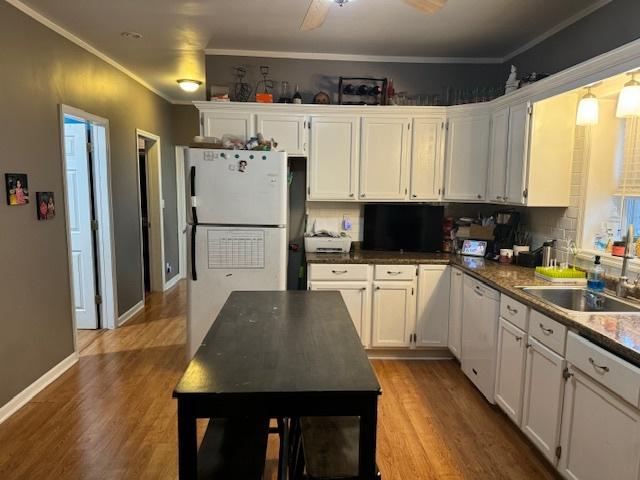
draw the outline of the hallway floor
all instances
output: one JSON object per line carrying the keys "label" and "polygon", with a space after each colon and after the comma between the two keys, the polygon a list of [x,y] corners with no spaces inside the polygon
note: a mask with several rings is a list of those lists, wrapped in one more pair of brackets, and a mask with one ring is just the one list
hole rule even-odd
{"label": "hallway floor", "polygon": [[[80,361],[0,426],[0,479],[6,479],[175,479],[177,475],[176,405],[170,394],[185,368],[185,319],[186,285],[182,282],[168,293],[148,295],[145,310],[117,330],[79,331]],[[378,462],[384,480],[469,479],[530,479],[555,478],[554,472],[529,444],[515,426],[496,408],[489,405],[466,379],[455,361],[374,361],[373,365],[382,385],[378,429]],[[274,479],[277,468],[277,439],[272,435],[265,479]],[[207,421],[202,421],[199,430],[203,432]]]}

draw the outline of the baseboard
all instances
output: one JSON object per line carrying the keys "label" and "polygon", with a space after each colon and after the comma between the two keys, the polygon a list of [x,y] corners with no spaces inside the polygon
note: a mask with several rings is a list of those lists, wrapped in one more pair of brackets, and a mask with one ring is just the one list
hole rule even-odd
{"label": "baseboard", "polygon": [[142,300],[132,307],[118,318],[117,325],[119,327],[123,325],[138,313],[144,309],[145,303],[143,298]]}
{"label": "baseboard", "polygon": [[168,281],[166,282],[165,282],[163,290],[165,292],[174,287],[181,279],[182,278],[179,273],[178,273]]}
{"label": "baseboard", "polygon": [[15,396],[6,404],[0,407],[0,424],[10,417],[26,404],[36,395],[59,377],[78,361],[79,356],[77,352],[74,352],[59,363]]}
{"label": "baseboard", "polygon": [[371,348],[366,350],[369,359],[396,360],[448,360],[453,358],[451,352],[446,348],[407,349],[391,348]]}

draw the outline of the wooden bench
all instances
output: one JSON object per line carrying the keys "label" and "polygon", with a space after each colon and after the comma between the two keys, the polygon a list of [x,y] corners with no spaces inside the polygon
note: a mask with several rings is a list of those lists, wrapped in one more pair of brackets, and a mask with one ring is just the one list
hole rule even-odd
{"label": "wooden bench", "polygon": [[264,472],[269,431],[269,418],[214,418],[210,421],[201,445],[199,449],[197,462],[198,472],[197,479],[202,480],[261,480]]}

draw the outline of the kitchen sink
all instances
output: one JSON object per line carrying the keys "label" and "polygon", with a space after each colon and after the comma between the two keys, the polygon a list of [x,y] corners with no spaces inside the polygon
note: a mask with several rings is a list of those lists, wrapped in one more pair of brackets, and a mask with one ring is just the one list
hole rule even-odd
{"label": "kitchen sink", "polygon": [[640,308],[617,298],[606,294],[593,292],[583,287],[576,287],[534,286],[519,287],[527,293],[536,297],[548,303],[569,311],[580,312],[621,313],[630,313],[635,312],[640,313]]}

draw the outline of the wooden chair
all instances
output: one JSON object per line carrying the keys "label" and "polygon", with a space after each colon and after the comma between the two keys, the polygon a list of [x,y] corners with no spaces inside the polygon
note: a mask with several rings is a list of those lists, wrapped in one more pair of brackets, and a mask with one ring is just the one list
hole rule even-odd
{"label": "wooden chair", "polygon": [[[292,480],[333,480],[358,479],[359,435],[360,421],[359,417],[349,416],[337,417],[303,417],[297,422],[292,425],[292,444],[290,474]],[[381,476],[378,470],[376,478],[380,480]]]}

